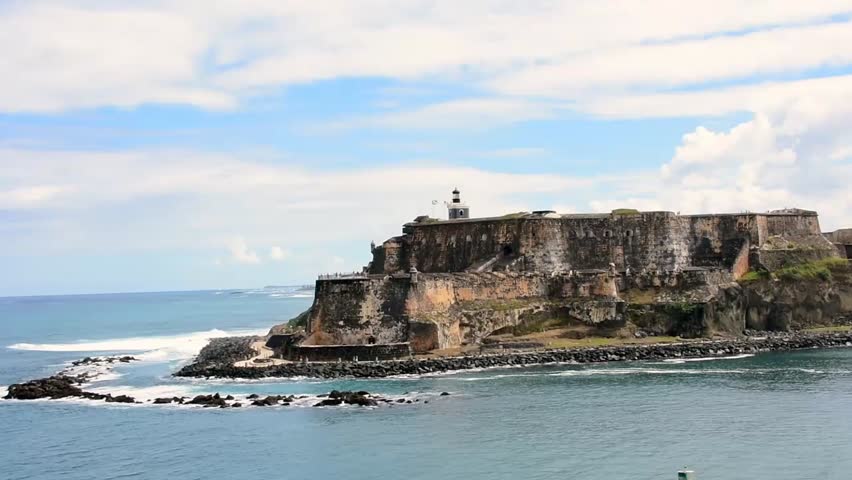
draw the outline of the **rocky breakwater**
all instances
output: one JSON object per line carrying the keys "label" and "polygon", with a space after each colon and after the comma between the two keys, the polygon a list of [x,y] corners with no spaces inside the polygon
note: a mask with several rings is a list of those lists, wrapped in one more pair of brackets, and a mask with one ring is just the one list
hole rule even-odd
{"label": "rocky breakwater", "polygon": [[597,362],[654,360],[751,354],[772,351],[785,351],[801,349],[847,347],[852,346],[852,331],[842,332],[818,333],[795,332],[791,333],[765,333],[733,339],[719,340],[699,340],[668,344],[630,345],[504,353],[395,361],[361,362],[293,363],[262,367],[236,367],[232,365],[195,363],[186,366],[174,375],[189,377],[218,377],[255,379],[269,377],[306,377],[329,378],[353,377],[360,378],[376,378],[401,375],[416,375],[457,370],[513,366],[529,366],[554,363],[593,363]]}
{"label": "rocky breakwater", "polygon": [[79,386],[85,381],[85,377],[71,377],[61,374],[41,379],[38,379],[19,384],[13,384],[8,388],[8,392],[4,399],[32,400],[45,398],[50,399],[56,399],[72,397],[77,397],[90,400],[104,401],[108,403],[139,403],[132,397],[125,395],[102,394],[84,391]]}
{"label": "rocky breakwater", "polygon": [[224,337],[211,339],[207,345],[200,351],[196,357],[195,362],[200,364],[211,365],[226,365],[251,358],[258,354],[251,345],[255,342],[262,339],[262,337],[254,336],[241,336],[239,337]]}
{"label": "rocky breakwater", "polygon": [[107,357],[88,357],[75,361],[55,375],[9,386],[5,399],[33,400],[38,399],[56,399],[72,397],[77,397],[92,400],[104,401],[110,403],[138,403],[134,398],[126,395],[119,395],[103,394],[85,391],[81,388],[94,380],[117,363],[127,363],[138,360],[131,356],[111,356]]}

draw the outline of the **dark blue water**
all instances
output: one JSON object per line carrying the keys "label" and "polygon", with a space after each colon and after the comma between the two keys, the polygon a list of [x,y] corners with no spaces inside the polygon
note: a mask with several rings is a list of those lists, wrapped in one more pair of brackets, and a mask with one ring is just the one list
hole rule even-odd
{"label": "dark blue water", "polygon": [[674,479],[676,470],[689,465],[702,479],[849,479],[852,462],[852,349],[813,351],[695,362],[623,363],[589,366],[554,366],[469,372],[429,377],[355,381],[278,380],[263,383],[174,380],[168,375],[204,343],[204,338],[234,332],[263,331],[308,307],[311,298],[292,298],[289,291],[252,290],[238,293],[207,292],[0,299],[0,381],[2,385],[54,372],[69,361],[90,354],[133,352],[144,361],[119,367],[88,389],[130,393],[138,398],[199,393],[318,393],[341,387],[420,399],[420,403],[373,409],[286,407],[219,410],[172,406],[121,406],[75,401],[0,401],[0,421],[7,440],[0,452],[0,478],[100,478],[169,478],[522,479]]}

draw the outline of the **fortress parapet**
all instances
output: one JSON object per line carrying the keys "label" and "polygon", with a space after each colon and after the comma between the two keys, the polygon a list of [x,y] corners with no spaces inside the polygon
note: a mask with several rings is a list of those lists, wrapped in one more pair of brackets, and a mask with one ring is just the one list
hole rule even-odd
{"label": "fortress parapet", "polygon": [[680,270],[690,267],[728,268],[738,275],[765,262],[770,269],[779,263],[777,252],[782,245],[788,257],[792,250],[808,251],[816,256],[831,255],[835,248],[821,235],[816,212],[801,210],[787,210],[760,214],[753,213],[680,216],[670,212],[641,212],[598,214],[512,214],[501,217],[445,220],[427,219],[406,224],[402,236],[392,238],[375,248],[368,272],[376,274],[404,272],[413,267],[424,273],[483,271],[530,271],[547,272],[583,269],[607,269],[611,263],[619,270]]}

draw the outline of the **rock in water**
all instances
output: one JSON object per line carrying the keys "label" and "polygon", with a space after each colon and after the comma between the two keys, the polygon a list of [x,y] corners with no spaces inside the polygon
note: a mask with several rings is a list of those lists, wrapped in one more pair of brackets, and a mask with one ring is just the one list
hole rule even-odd
{"label": "rock in water", "polygon": [[108,395],[105,399],[106,402],[111,403],[135,403],[135,398],[125,395],[121,395],[115,396]]}
{"label": "rock in water", "polygon": [[20,384],[11,385],[8,389],[5,399],[15,399],[28,400],[44,398],[58,399],[59,398],[82,396],[83,392],[80,388],[75,385],[75,378],[60,375],[41,379],[34,380]]}

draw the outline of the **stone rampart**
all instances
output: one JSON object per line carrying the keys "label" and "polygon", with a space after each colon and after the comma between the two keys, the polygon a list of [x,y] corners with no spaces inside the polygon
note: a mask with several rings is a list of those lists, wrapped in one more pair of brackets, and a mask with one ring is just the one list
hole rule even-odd
{"label": "stone rampart", "polygon": [[820,233],[817,215],[813,212],[795,210],[778,213],[756,214],[752,213],[679,216],[671,212],[642,212],[622,214],[558,215],[510,215],[505,217],[444,221],[427,221],[405,224],[403,236],[393,238],[374,250],[374,258],[369,268],[372,273],[408,272],[414,266],[419,272],[433,273],[480,271],[557,272],[590,269],[608,269],[612,263],[618,270],[682,270],[688,267],[728,268],[743,273],[749,269],[743,252],[752,249],[759,251],[774,238],[784,238],[793,241],[829,244]]}
{"label": "stone rampart", "polygon": [[517,214],[494,218],[441,221],[426,218],[404,225],[402,236],[392,238],[375,248],[366,274],[350,277],[324,278],[317,282],[315,301],[309,317],[305,345],[360,345],[408,342],[415,352],[455,347],[478,342],[495,331],[543,319],[566,319],[593,328],[607,326],[614,331],[629,324],[632,314],[641,324],[656,325],[661,332],[696,335],[718,332],[739,333],[745,326],[744,304],[732,283],[753,268],[780,269],[790,262],[807,261],[837,255],[835,248],[820,232],[817,214],[809,211],[789,210],[760,214],[754,213],[681,216],[671,212],[619,212],[587,215]]}

